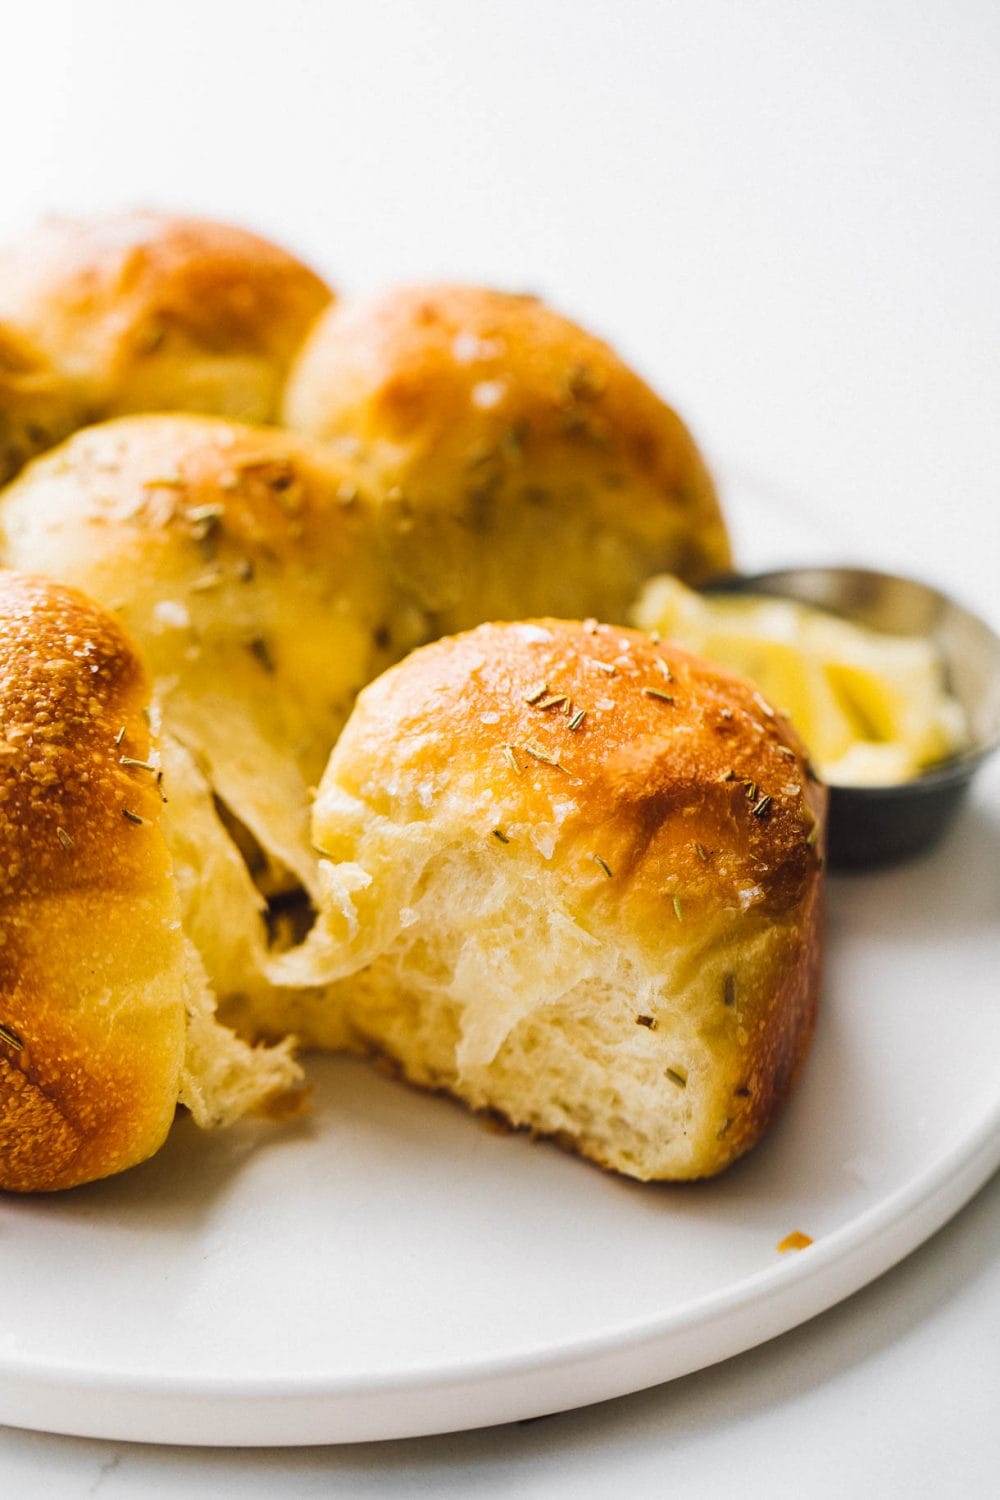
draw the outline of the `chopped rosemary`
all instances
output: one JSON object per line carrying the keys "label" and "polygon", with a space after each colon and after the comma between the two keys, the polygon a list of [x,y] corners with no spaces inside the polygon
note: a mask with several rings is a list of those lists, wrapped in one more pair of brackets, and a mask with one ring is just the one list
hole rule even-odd
{"label": "chopped rosemary", "polygon": [[74,846],[74,841],[67,831],[61,827],[56,827],[56,833],[58,838],[63,847],[67,850],[71,850]]}
{"label": "chopped rosemary", "polygon": [[614,664],[593,658],[585,658],[588,664],[610,676],[615,676],[617,670]]}
{"label": "chopped rosemary", "polygon": [[774,747],[776,752],[788,758],[796,759],[796,753],[791,747],[779,742]]}
{"label": "chopped rosemary", "polygon": [[687,1083],[687,1078],[686,1074],[671,1067],[665,1068],[665,1076],[676,1086],[680,1088],[685,1088]]}
{"label": "chopped rosemary", "polygon": [[807,834],[806,841],[807,848],[814,848],[818,838],[818,824],[814,823]]}
{"label": "chopped rosemary", "polygon": [[524,702],[529,705],[533,706],[546,696],[548,692],[548,684],[543,681],[530,690],[530,692],[524,696]]}
{"label": "chopped rosemary", "polygon": [[723,1004],[727,1007],[731,1007],[735,1005],[736,991],[736,986],[735,975],[731,972],[727,972],[724,977],[723,984]]}
{"label": "chopped rosemary", "polygon": [[515,752],[513,746],[508,743],[504,743],[502,747],[502,752],[506,761],[513,771],[518,775],[522,774],[522,769]]}
{"label": "chopped rosemary", "polygon": [[563,770],[558,754],[553,755],[548,751],[532,742],[528,742],[521,747],[525,753],[542,762]]}
{"label": "chopped rosemary", "polygon": [[542,710],[547,710],[559,706],[565,705],[569,701],[566,694],[545,697],[534,706]]}
{"label": "chopped rosemary", "polygon": [[728,768],[725,772],[724,771],[718,779],[722,782],[731,782],[735,780],[735,773],[732,768]]}
{"label": "chopped rosemary", "polygon": [[590,857],[601,869],[608,879],[613,879],[613,871],[607,862],[599,855],[593,853]]}
{"label": "chopped rosemary", "polygon": [[192,507],[185,512],[185,516],[192,529],[193,534],[200,540],[208,536],[219,524],[224,514],[224,507],[218,504],[210,503]]}
{"label": "chopped rosemary", "polygon": [[640,1014],[635,1017],[635,1024],[645,1027],[651,1030],[655,1030],[657,1026],[657,1022],[654,1016],[644,1014]]}
{"label": "chopped rosemary", "polygon": [[580,709],[573,714],[567,726],[570,731],[574,731],[580,728],[586,716],[586,710]]}
{"label": "chopped rosemary", "polygon": [[23,1040],[12,1030],[7,1026],[0,1022],[0,1042],[4,1042],[17,1051],[23,1050],[24,1044]]}
{"label": "chopped rosemary", "polygon": [[494,828],[492,831],[492,836],[505,845],[510,843],[510,838],[499,828]]}
{"label": "chopped rosemary", "polygon": [[654,687],[644,686],[642,690],[643,695],[672,705],[675,701],[674,696]]}
{"label": "chopped rosemary", "polygon": [[709,855],[707,848],[700,841],[696,840],[693,843],[693,847],[698,858],[703,862],[707,862]]}
{"label": "chopped rosemary", "polygon": [[683,921],[683,906],[681,898],[675,894],[672,899],[672,904],[675,916],[678,921]]}
{"label": "chopped rosemary", "polygon": [[128,808],[123,806],[121,810],[124,818],[132,824],[141,826],[145,824],[145,819]]}
{"label": "chopped rosemary", "polygon": [[126,728],[123,724],[118,730],[114,738],[114,742],[116,746],[120,746],[125,737],[126,732]]}
{"label": "chopped rosemary", "polygon": [[273,673],[275,669],[274,661],[265,638],[261,636],[255,636],[247,644],[247,648],[250,653],[267,673]]}
{"label": "chopped rosemary", "polygon": [[755,781],[751,780],[744,783],[747,799],[752,803],[756,803],[758,796],[758,787]]}
{"label": "chopped rosemary", "polygon": [[773,798],[768,794],[763,794],[755,803],[751,810],[753,816],[759,819],[763,818],[771,804]]}
{"label": "chopped rosemary", "polygon": [[156,774],[159,768],[149,761],[126,756],[119,756],[119,764],[123,766],[139,769]]}
{"label": "chopped rosemary", "polygon": [[656,660],[658,668],[667,681],[674,681],[673,674],[669,665],[662,657],[657,656]]}

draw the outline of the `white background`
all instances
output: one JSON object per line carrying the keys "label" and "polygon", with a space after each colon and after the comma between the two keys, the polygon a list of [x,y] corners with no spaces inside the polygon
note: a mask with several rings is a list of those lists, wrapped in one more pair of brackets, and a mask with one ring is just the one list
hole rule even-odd
{"label": "white background", "polygon": [[[260,228],[302,253],[340,289],[445,276],[536,290],[616,344],[687,417],[725,489],[748,481],[821,526],[831,552],[940,580],[1000,625],[1000,6],[957,0],[842,3],[599,3],[360,0],[355,3],[91,3],[6,6],[0,24],[0,233],[13,233],[40,212],[147,204],[200,211]],[[896,1272],[808,1327],[713,1371],[589,1412],[502,1431],[367,1448],[266,1455],[172,1452],[0,1431],[0,1492],[59,1496],[332,1494],[529,1495],[684,1494],[984,1496],[999,1492],[1000,1190],[995,1182],[958,1220]]]}

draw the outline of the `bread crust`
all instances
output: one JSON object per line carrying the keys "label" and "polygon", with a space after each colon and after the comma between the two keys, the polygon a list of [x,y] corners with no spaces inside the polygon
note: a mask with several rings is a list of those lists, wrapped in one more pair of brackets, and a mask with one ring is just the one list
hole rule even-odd
{"label": "bread crust", "polygon": [[149,684],[137,655],[114,620],[76,592],[31,576],[0,572],[0,1147],[0,1187],[22,1191],[61,1188],[117,1171],[145,1158],[160,1146],[173,1117],[184,1051],[185,956],[160,820],[162,804],[155,769],[150,771]]}
{"label": "bread crust", "polygon": [[[320,278],[284,250],[243,229],[203,219],[145,211],[46,220],[0,253],[0,320],[38,346],[54,369],[83,394],[87,421],[129,412],[179,409],[230,415],[249,421],[273,420],[291,357],[333,294]],[[64,421],[53,442],[68,430]]]}
{"label": "bread crust", "polygon": [[349,447],[370,469],[385,495],[388,520],[397,533],[397,578],[438,616],[438,633],[456,632],[483,619],[520,618],[540,613],[622,618],[642,579],[661,569],[695,582],[729,567],[729,542],[710,476],[682,420],[609,347],[536,299],[458,284],[394,289],[376,298],[345,300],[321,316],[290,374],[283,411],[286,424]]}
{"label": "bread crust", "polygon": [[[333,756],[317,800],[313,837],[342,870],[355,868],[353,908],[355,967],[337,991],[362,1045],[393,1056],[407,1078],[559,1140],[604,1165],[640,1178],[695,1178],[719,1171],[759,1140],[798,1077],[812,1035],[821,977],[824,793],[791,726],[749,685],[670,646],[623,628],[547,620],[487,626],[421,649],[366,690]],[[565,1118],[533,1095],[532,1058],[551,1057],[566,1096],[586,1073],[623,1097],[632,1064],[644,1082],[667,1076],[663,1139],[657,1138],[656,1111],[617,1103],[618,1125],[583,1084]],[[575,934],[569,946],[521,950],[553,927],[532,923],[543,907]],[[494,923],[473,963],[479,917],[461,900],[464,885]],[[581,1039],[599,1036],[605,1061],[595,1073]],[[426,996],[435,985],[449,1002],[430,1026]],[[566,990],[563,976],[579,959],[581,982]],[[437,869],[451,894],[432,894]],[[679,1090],[685,1092],[683,1129],[677,1125]]]}

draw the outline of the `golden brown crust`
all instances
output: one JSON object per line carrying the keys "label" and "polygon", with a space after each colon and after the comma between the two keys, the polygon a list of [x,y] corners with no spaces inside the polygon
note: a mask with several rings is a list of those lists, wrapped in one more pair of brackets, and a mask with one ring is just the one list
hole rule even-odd
{"label": "golden brown crust", "polygon": [[201,219],[138,211],[85,218],[47,220],[0,254],[0,317],[36,343],[57,370],[84,390],[91,420],[131,411],[180,409],[228,414],[255,422],[273,419],[289,361],[332,293],[314,273],[281,249],[242,229]]}
{"label": "golden brown crust", "polygon": [[80,595],[37,578],[5,572],[0,575],[0,1174],[0,1187],[27,1191],[63,1187],[115,1171],[151,1154],[166,1133],[176,1102],[184,1035],[183,952],[166,848],[159,828],[161,801],[155,769],[149,770],[148,686],[143,669],[117,623]]}
{"label": "golden brown crust", "polygon": [[[421,782],[414,773],[446,779],[451,787],[489,789],[488,816],[534,827],[549,827],[559,815],[561,859],[590,863],[584,899],[607,911],[619,906],[624,888],[640,924],[676,895],[692,919],[704,904],[783,911],[799,902],[813,876],[826,796],[806,767],[804,748],[791,725],[743,680],[665,643],[624,627],[546,620],[487,626],[424,647],[366,689],[338,752],[338,778],[377,813],[420,817]],[[605,878],[591,850],[615,871],[614,883]]]}
{"label": "golden brown crust", "polygon": [[265,731],[270,727],[287,760],[301,764],[309,785],[316,782],[359,688],[414,642],[394,613],[395,599],[384,575],[374,503],[355,467],[323,445],[293,432],[186,414],[127,417],[88,428],[35,464],[5,492],[1,514],[7,563],[38,568],[81,589],[117,614],[138,644],[154,677],[162,680],[167,721],[175,697],[203,694],[242,703]]}
{"label": "golden brown crust", "polygon": [[441,632],[456,631],[484,618],[517,618],[540,612],[620,618],[642,578],[662,569],[696,582],[728,567],[728,538],[710,478],[684,423],[609,347],[535,299],[461,285],[393,289],[380,298],[343,302],[322,316],[290,374],[284,409],[286,423],[355,450],[381,483],[399,539],[400,579],[438,612]]}

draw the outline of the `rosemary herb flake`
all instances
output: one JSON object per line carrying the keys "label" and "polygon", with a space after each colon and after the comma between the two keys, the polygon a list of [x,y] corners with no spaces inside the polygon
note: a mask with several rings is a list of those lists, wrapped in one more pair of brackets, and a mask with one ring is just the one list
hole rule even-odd
{"label": "rosemary herb flake", "polygon": [[665,1076],[676,1086],[680,1088],[686,1088],[687,1080],[686,1074],[671,1067],[667,1067],[665,1071]]}
{"label": "rosemary herb flake", "polygon": [[522,767],[518,759],[513,746],[508,743],[504,743],[502,747],[502,752],[506,761],[513,771],[518,775],[522,775]]}
{"label": "rosemary herb flake", "polygon": [[63,848],[69,851],[74,847],[74,841],[67,831],[61,827],[56,827],[56,834]]}
{"label": "rosemary herb flake", "polygon": [[602,870],[607,879],[613,879],[613,872],[611,868],[604,858],[597,854],[592,854],[591,858]]}
{"label": "rosemary herb flake", "polygon": [[532,742],[528,742],[521,747],[525,753],[543,763],[551,765],[559,769],[565,769],[561,764],[558,754],[554,755],[548,751]]}
{"label": "rosemary herb flake", "polygon": [[575,731],[580,728],[583,723],[586,716],[586,710],[578,709],[570,719],[567,728],[571,731]]}
{"label": "rosemary herb flake", "polygon": [[259,635],[252,638],[247,644],[247,649],[267,674],[273,674],[275,670],[275,664],[266,639]]}

